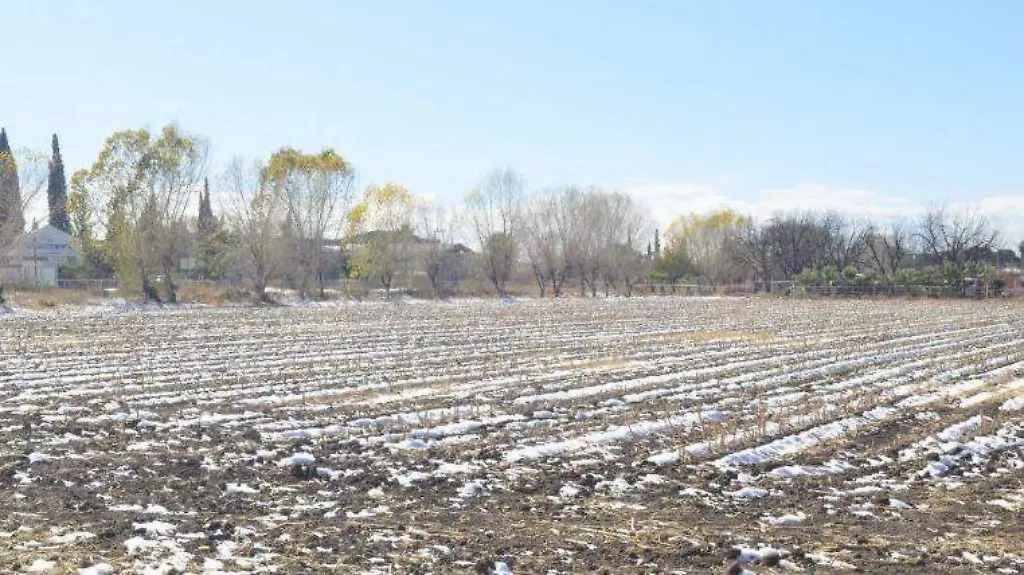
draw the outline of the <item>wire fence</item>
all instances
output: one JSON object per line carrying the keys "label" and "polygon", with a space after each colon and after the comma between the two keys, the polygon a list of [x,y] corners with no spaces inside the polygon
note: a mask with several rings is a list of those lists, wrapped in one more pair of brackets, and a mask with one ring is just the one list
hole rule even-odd
{"label": "wire fence", "polygon": [[[861,285],[801,285],[791,281],[774,281],[769,283],[761,282],[750,282],[713,285],[690,283],[641,283],[632,288],[632,296],[684,296],[695,297],[767,294],[782,296],[811,297],[933,297],[956,298],[1024,297],[1024,285],[1015,285],[998,289],[985,285],[952,286],[948,285],[891,285],[883,284]],[[378,282],[355,279],[341,279],[324,282],[324,290],[328,295],[359,299],[372,299],[408,295],[427,295],[433,289],[428,285],[395,285],[387,290]],[[117,279],[59,279],[56,286],[62,289],[88,292],[105,296],[116,295],[118,287]],[[493,291],[487,282],[467,280],[463,282],[438,282],[452,295],[482,295]],[[214,280],[185,279],[177,282],[178,287],[205,286],[216,289],[236,289],[240,287],[237,282]],[[511,291],[517,295],[536,295],[537,288],[524,284]],[[289,291],[290,287],[276,286],[271,291]],[[574,296],[575,290],[565,290],[563,295]],[[32,286],[21,286],[31,290]]]}
{"label": "wire fence", "polygon": [[117,281],[113,279],[58,279],[57,284],[59,288],[68,290],[85,291],[97,293],[112,291],[117,289]]}

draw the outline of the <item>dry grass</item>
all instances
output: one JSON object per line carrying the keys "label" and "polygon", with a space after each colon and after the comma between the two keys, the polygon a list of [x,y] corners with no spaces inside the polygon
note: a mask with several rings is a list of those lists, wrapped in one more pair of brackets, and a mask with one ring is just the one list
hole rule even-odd
{"label": "dry grass", "polygon": [[91,304],[103,297],[101,294],[88,291],[52,288],[38,290],[16,291],[9,292],[6,296],[8,303],[18,307],[37,310],[48,309],[59,307]]}
{"label": "dry grass", "polygon": [[245,296],[234,289],[210,283],[198,282],[187,282],[180,286],[178,290],[178,300],[185,303],[197,303],[216,306],[223,305],[237,301]]}

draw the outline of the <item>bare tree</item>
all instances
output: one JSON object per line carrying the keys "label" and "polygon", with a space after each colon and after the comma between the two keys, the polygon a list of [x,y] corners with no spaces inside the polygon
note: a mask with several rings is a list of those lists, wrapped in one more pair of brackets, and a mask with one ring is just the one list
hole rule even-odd
{"label": "bare tree", "polygon": [[[549,268],[548,263],[554,259],[556,243],[551,223],[553,214],[547,209],[550,202],[549,198],[535,198],[524,211],[523,240],[524,252],[538,286],[540,297],[545,297],[549,278],[556,276]],[[564,269],[564,265],[557,266]]]}
{"label": "bare tree", "polygon": [[523,230],[523,239],[526,255],[538,285],[541,297],[545,296],[548,285],[554,298],[563,295],[563,288],[572,273],[578,252],[579,211],[582,201],[582,193],[578,188],[570,187],[543,195],[534,199],[525,211]]}
{"label": "bare tree", "polygon": [[928,209],[919,221],[917,236],[925,253],[936,263],[944,264],[944,271],[947,280],[959,287],[961,295],[966,295],[967,285],[965,280],[971,269],[977,255],[988,251],[996,244],[999,234],[989,220],[976,209],[968,207],[955,211],[950,211],[943,207]]}
{"label": "bare tree", "polygon": [[608,257],[614,262],[613,267],[607,271],[606,282],[606,295],[609,289],[618,291],[618,287],[621,283],[621,293],[628,297],[633,295],[636,286],[650,275],[652,260],[627,243],[613,245],[608,252]]}
{"label": "bare tree", "polygon": [[644,238],[650,234],[654,226],[646,210],[642,207],[629,195],[621,192],[605,193],[604,209],[607,215],[603,218],[605,235],[602,241],[601,254],[601,274],[604,281],[606,295],[612,291],[619,291],[618,285],[622,284],[625,295],[631,295],[636,285],[650,274],[650,259],[644,255]]}
{"label": "bare tree", "polygon": [[596,296],[599,284],[603,282],[606,295],[616,290],[621,282],[630,293],[647,270],[642,243],[652,227],[647,215],[628,194],[571,186],[535,197],[525,212],[522,237],[526,255],[543,298],[549,286],[553,296],[560,298],[569,279],[579,280],[580,295]]}
{"label": "bare tree", "polygon": [[263,176],[265,166],[257,162],[247,164],[238,158],[230,164],[225,177],[225,186],[231,194],[227,214],[229,225],[237,239],[237,257],[245,274],[251,283],[253,298],[258,303],[268,302],[267,289],[271,281],[278,277],[281,269],[283,252],[279,232],[282,226],[286,209],[283,199],[272,186],[267,183]]}
{"label": "bare tree", "polygon": [[767,224],[767,231],[770,236],[770,244],[774,249],[773,257],[774,263],[785,279],[789,280],[806,270],[815,269],[824,264],[824,260],[822,247],[828,241],[823,230],[816,221],[816,216],[809,212],[776,215]]}
{"label": "bare tree", "polygon": [[775,267],[775,256],[776,250],[773,244],[774,236],[769,227],[760,225],[748,217],[745,224],[738,230],[735,254],[739,261],[746,265],[754,272],[755,280],[759,279],[764,285],[766,292],[772,292],[773,271]]}
{"label": "bare tree", "polygon": [[952,212],[944,207],[929,208],[918,222],[917,236],[925,253],[938,262],[953,262],[960,265],[967,263],[971,254],[993,248],[1000,235],[987,217],[983,215],[975,208],[966,207]]}
{"label": "bare tree", "polygon": [[866,246],[871,267],[890,282],[894,279],[898,271],[904,267],[910,253],[912,238],[907,223],[903,220],[898,220],[891,223],[884,229],[873,225],[868,227],[867,233]]}
{"label": "bare tree", "polygon": [[481,248],[485,273],[499,294],[503,296],[507,294],[507,286],[515,267],[518,257],[519,239],[524,200],[525,180],[510,168],[493,171],[467,198],[466,205],[469,220]]}
{"label": "bare tree", "polygon": [[815,235],[819,238],[819,247],[820,253],[817,257],[823,265],[831,265],[840,270],[850,267],[858,268],[863,263],[867,252],[869,227],[858,221],[835,212],[828,212],[821,216],[818,223],[818,229]]}
{"label": "bare tree", "polygon": [[606,250],[610,246],[609,238],[614,235],[614,226],[611,221],[610,197],[596,188],[590,188],[583,193],[576,211],[577,222],[573,232],[576,239],[572,265],[580,284],[580,296],[585,295],[589,289],[591,296],[596,296]]}
{"label": "bare tree", "polygon": [[462,260],[464,256],[455,242],[456,232],[459,226],[458,216],[455,211],[439,206],[422,204],[418,207],[419,223],[419,232],[424,242],[423,253],[423,267],[436,297],[443,298],[452,295],[462,278]]}

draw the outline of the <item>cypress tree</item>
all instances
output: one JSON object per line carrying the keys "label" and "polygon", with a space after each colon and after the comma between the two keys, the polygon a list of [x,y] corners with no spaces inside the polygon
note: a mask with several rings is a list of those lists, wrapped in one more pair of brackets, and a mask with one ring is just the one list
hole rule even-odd
{"label": "cypress tree", "polygon": [[200,230],[206,232],[210,231],[215,227],[215,223],[211,205],[208,178],[204,179],[204,187],[200,194],[200,198],[198,220],[198,225]]}
{"label": "cypress tree", "polygon": [[204,279],[215,279],[221,275],[221,251],[219,223],[215,217],[212,208],[208,179],[204,179],[204,186],[200,193],[199,211],[197,221],[197,237],[198,243],[196,253],[198,260],[198,268]]}
{"label": "cypress tree", "polygon": [[64,168],[57,135],[55,133],[52,138],[52,156],[49,163],[48,184],[49,225],[70,234],[70,223],[67,211],[67,185]]}
{"label": "cypress tree", "polygon": [[0,240],[12,236],[20,235],[24,230],[24,216],[17,171],[17,166],[9,144],[5,129],[0,128]]}

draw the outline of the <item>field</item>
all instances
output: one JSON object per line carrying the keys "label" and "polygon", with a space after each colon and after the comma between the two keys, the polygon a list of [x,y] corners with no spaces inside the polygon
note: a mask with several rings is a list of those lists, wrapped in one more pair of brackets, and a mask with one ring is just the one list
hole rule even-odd
{"label": "field", "polygon": [[996,302],[645,298],[551,301],[343,304],[255,309],[97,309],[8,314],[0,322],[0,572],[108,573],[373,572],[383,573],[712,572],[1024,572],[1024,305]]}

